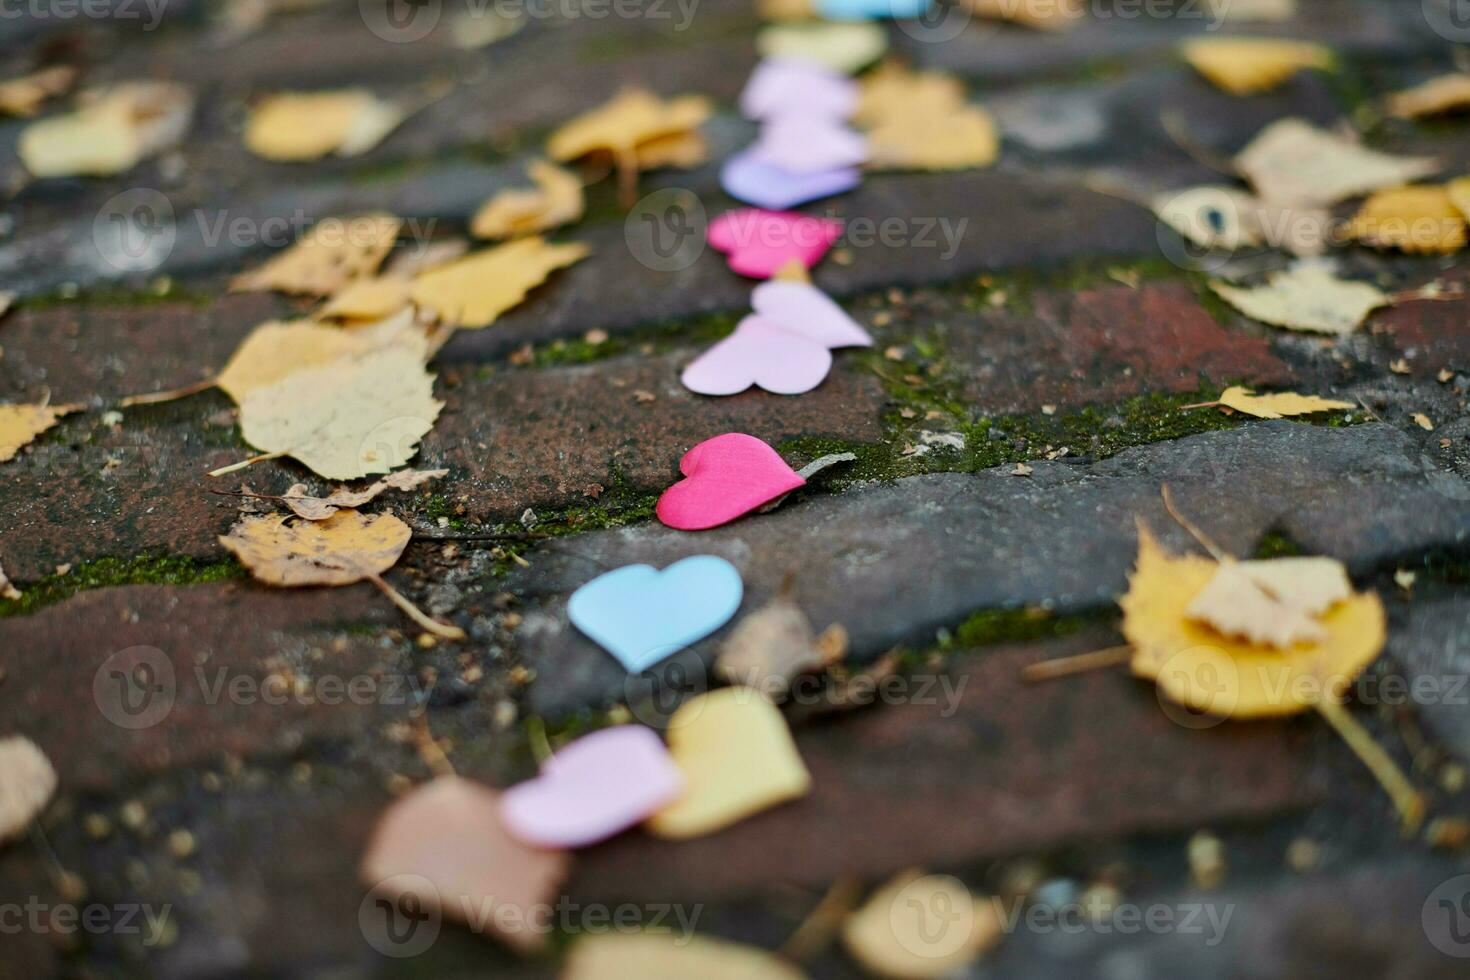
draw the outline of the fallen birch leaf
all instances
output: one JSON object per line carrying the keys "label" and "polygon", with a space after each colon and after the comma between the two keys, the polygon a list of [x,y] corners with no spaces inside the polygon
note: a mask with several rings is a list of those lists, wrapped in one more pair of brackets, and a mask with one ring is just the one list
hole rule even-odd
{"label": "fallen birch leaf", "polygon": [[1256,395],[1243,386],[1231,386],[1224,391],[1217,401],[1188,406],[1192,408],[1219,406],[1232,409],[1257,418],[1274,419],[1337,409],[1350,409],[1355,407],[1352,403],[1287,392],[1264,395]]}
{"label": "fallen birch leaf", "polygon": [[715,673],[730,683],[751,689],[777,702],[785,700],[791,680],[799,675],[824,668],[829,662],[805,613],[787,595],[783,594],[742,618],[722,645],[715,666]]}
{"label": "fallen birch leaf", "polygon": [[382,212],[345,219],[329,218],[318,222],[296,243],[255,270],[236,276],[231,283],[231,291],[275,290],[291,294],[327,296],[337,293],[352,281],[372,276],[392,248],[402,226],[402,220]]}
{"label": "fallen birch leaf", "polygon": [[[395,344],[314,368],[298,369],[274,383],[251,389],[240,402],[240,429],[246,441],[269,456],[290,455],[327,479],[350,480],[373,474],[383,474],[404,465],[417,451],[419,441],[432,427],[443,405],[433,398],[433,377],[425,368],[420,350]],[[214,476],[231,471],[233,467],[214,471]]]}
{"label": "fallen birch leaf", "polygon": [[926,874],[916,869],[900,873],[872,894],[842,925],[843,946],[871,975],[899,980],[925,980],[956,975],[1003,939],[1003,927],[993,902],[975,897],[964,884],[952,876]]}
{"label": "fallen birch leaf", "polygon": [[445,323],[460,327],[481,328],[490,325],[502,314],[522,302],[530,290],[543,283],[552,271],[574,264],[590,252],[583,243],[551,244],[539,236],[531,236],[471,254],[450,264],[423,273],[412,282],[412,298],[421,308]]}
{"label": "fallen birch leaf", "polygon": [[565,169],[537,159],[529,165],[528,172],[537,186],[536,190],[516,189],[502,191],[480,208],[471,222],[471,233],[478,238],[493,239],[510,238],[550,229],[578,220],[583,215],[584,203],[583,185],[577,175]]}
{"label": "fallen birch leaf", "polygon": [[396,901],[410,896],[426,910],[493,930],[506,944],[523,953],[544,947],[549,931],[534,928],[541,921],[536,911],[553,901],[571,866],[565,852],[533,848],[518,841],[501,825],[499,793],[458,776],[443,775],[417,788],[392,804],[379,819],[360,867],[361,878],[374,892]]}
{"label": "fallen birch leaf", "polygon": [[345,329],[308,321],[270,322],[259,325],[242,342],[225,367],[212,382],[239,404],[254,390],[273,385],[299,371],[326,367],[339,361],[389,347],[402,347],[414,352],[418,359],[425,360],[425,343],[414,327],[411,315],[404,315],[358,329]]}
{"label": "fallen birch leaf", "polygon": [[703,163],[709,158],[709,146],[704,136],[699,131],[690,131],[657,137],[640,143],[635,149],[634,155],[639,172],[665,168],[690,169]]}
{"label": "fallen birch leaf", "polygon": [[81,405],[11,404],[0,404],[0,462],[6,462],[15,457],[20,450],[53,426],[62,417],[82,409]]}
{"label": "fallen birch leaf", "polygon": [[1333,606],[1352,596],[1352,586],[1343,563],[1335,559],[1319,556],[1294,556],[1263,560],[1238,561],[1234,563],[1254,584],[1276,599],[1311,616],[1320,616]]}
{"label": "fallen birch leaf", "polygon": [[319,319],[339,319],[347,321],[377,321],[393,316],[411,303],[411,284],[407,278],[383,277],[355,280],[331,296],[314,315]]}
{"label": "fallen birch leaf", "polygon": [[1217,185],[1204,185],[1157,195],[1149,205],[1158,218],[1193,244],[1206,248],[1232,250],[1246,246],[1268,245],[1285,249],[1297,255],[1317,255],[1324,250],[1328,242],[1331,215],[1325,208],[1289,207],[1264,201],[1236,188]]}
{"label": "fallen birch leaf", "polygon": [[106,176],[129,170],[140,161],[178,143],[186,131],[195,106],[192,94],[182,85],[160,82],[131,82],[118,84],[105,90],[88,92],[79,97],[80,107],[74,112],[30,123],[19,136],[18,153],[28,172],[38,177],[75,176]]}
{"label": "fallen birch leaf", "polygon": [[1359,143],[1313,126],[1301,119],[1287,118],[1268,125],[1234,159],[1235,166],[1264,200],[1296,206],[1327,205],[1385,187],[1401,185],[1434,173],[1441,167],[1434,158],[1392,156],[1362,147]]}
{"label": "fallen birch leaf", "polygon": [[448,469],[428,470],[405,469],[395,472],[360,491],[354,491],[341,487],[325,498],[313,497],[307,494],[305,484],[295,484],[279,499],[298,516],[311,521],[325,520],[344,508],[358,508],[370,502],[388,490],[411,491],[434,479],[448,475]]}
{"label": "fallen birch leaf", "polygon": [[811,781],[780,710],[762,697],[742,688],[725,688],[694,697],[680,706],[669,719],[667,735],[670,753],[685,776],[686,791],[681,798],[649,819],[647,826],[658,837],[685,839],[712,833],[780,803],[806,795]]}
{"label": "fallen birch leaf", "polygon": [[590,934],[577,940],[571,949],[560,980],[613,980],[619,978],[651,980],[805,980],[802,972],[779,957],[758,948],[697,935],[676,935],[671,932],[621,932]]}
{"label": "fallen birch leaf", "polygon": [[266,98],[253,108],[245,133],[245,144],[250,151],[263,158],[275,161],[302,161],[318,159],[329,154],[348,157],[362,154],[373,148],[403,120],[405,113],[399,106],[378,99],[367,89],[353,88],[333,91],[305,93],[283,93]]}
{"label": "fallen birch leaf", "polygon": [[4,599],[12,601],[18,601],[23,598],[23,593],[15,587],[4,571],[3,566],[0,566],[0,599]]}
{"label": "fallen birch leaf", "polygon": [[1216,575],[1220,563],[1193,554],[1177,557],[1166,554],[1147,530],[1140,528],[1138,561],[1127,593],[1119,600],[1124,613],[1123,633],[1133,648],[1131,667],[1136,675],[1153,680],[1170,699],[1195,710],[1222,717],[1245,719],[1286,715],[1309,709],[1325,698],[1335,698],[1379,655],[1386,637],[1382,605],[1374,593],[1354,593],[1319,618],[1328,636],[1321,643],[1301,643],[1282,651],[1229,637],[1188,615],[1187,608]]}
{"label": "fallen birch leaf", "polygon": [[461,639],[465,634],[460,628],[438,623],[417,609],[384,580],[381,574],[395,565],[413,535],[407,524],[390,514],[365,515],[347,508],[321,521],[297,522],[287,515],[244,515],[228,534],[218,539],[260,582],[279,587],[342,586],[364,581],[373,583],[424,630],[449,639]]}
{"label": "fallen birch leaf", "polygon": [[51,799],[57,786],[57,776],[47,757],[31,740],[23,736],[12,736],[0,739],[0,844],[20,836]]}
{"label": "fallen birch leaf", "polygon": [[1410,254],[1450,254],[1464,247],[1467,239],[1466,219],[1447,188],[1439,186],[1409,186],[1374,192],[1364,203],[1348,225],[1348,234],[1359,241],[1381,248],[1396,248]]}
{"label": "fallen birch leaf", "polygon": [[1324,46],[1312,43],[1268,38],[1231,38],[1215,37],[1194,39],[1184,43],[1181,48],[1184,59],[1217,87],[1233,95],[1246,95],[1272,90],[1301,70],[1312,68],[1327,69],[1333,64],[1333,53]]}
{"label": "fallen birch leaf", "polygon": [[702,96],[681,96],[666,101],[643,89],[627,89],[598,108],[573,118],[555,131],[548,142],[548,153],[556,161],[571,161],[598,151],[607,151],[620,160],[630,160],[637,146],[655,138],[693,131],[708,118],[712,110],[709,100]]}
{"label": "fallen birch leaf", "polygon": [[1411,417],[1415,424],[1427,431],[1434,431],[1435,427],[1433,422],[1425,413],[1414,413]]}
{"label": "fallen birch leaf", "polygon": [[1470,108],[1470,74],[1453,73],[1437,77],[1412,88],[1394,93],[1387,97],[1386,110],[1391,115],[1403,118],[1415,118],[1462,110]]}
{"label": "fallen birch leaf", "polygon": [[870,167],[877,169],[947,170],[986,167],[994,162],[999,152],[999,141],[993,121],[988,112],[977,106],[966,106],[956,111],[942,115],[906,115],[891,117],[866,131]]}
{"label": "fallen birch leaf", "polygon": [[53,66],[19,77],[0,82],[0,114],[21,117],[32,117],[46,101],[64,93],[72,87],[78,75],[78,70],[70,66]]}
{"label": "fallen birch leaf", "polygon": [[1189,618],[1209,625],[1225,636],[1242,638],[1256,646],[1285,650],[1301,643],[1320,643],[1328,637],[1327,628],[1311,615],[1268,593],[1236,561],[1220,562],[1215,573],[1202,590],[1192,598],[1184,611]]}
{"label": "fallen birch leaf", "polygon": [[1262,322],[1287,329],[1345,336],[1356,330],[1373,310],[1391,304],[1393,298],[1370,284],[1339,279],[1335,275],[1331,264],[1323,261],[1303,260],[1268,278],[1265,285],[1253,288],[1235,287],[1217,280],[1210,281],[1210,288],[1242,313]]}

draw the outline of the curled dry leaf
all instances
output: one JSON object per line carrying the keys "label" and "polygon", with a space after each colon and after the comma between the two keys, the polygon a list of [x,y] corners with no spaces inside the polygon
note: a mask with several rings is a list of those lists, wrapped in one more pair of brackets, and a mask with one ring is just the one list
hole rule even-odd
{"label": "curled dry leaf", "polygon": [[388,490],[411,491],[434,479],[440,478],[448,474],[448,469],[430,470],[407,469],[395,472],[360,491],[352,491],[345,488],[339,488],[325,499],[307,495],[305,484],[295,484],[279,499],[298,516],[311,521],[325,520],[344,508],[356,508],[370,502]]}
{"label": "curled dry leaf", "polygon": [[1283,650],[1301,643],[1319,643],[1327,638],[1327,628],[1311,615],[1265,590],[1240,563],[1232,560],[1219,563],[1214,575],[1185,608],[1188,617],[1211,626],[1225,636],[1242,638],[1255,645]]}
{"label": "curled dry leaf", "polygon": [[46,756],[31,740],[22,736],[0,738],[0,844],[20,836],[51,799],[57,785],[57,776]]}
{"label": "curled dry leaf", "polygon": [[344,329],[307,321],[269,322],[259,325],[243,341],[214,382],[239,405],[251,391],[275,384],[299,371],[325,367],[340,361],[390,347],[398,347],[412,351],[421,360],[426,360],[426,339],[413,323],[411,314],[405,314],[357,329]]}
{"label": "curled dry leaf", "polygon": [[472,220],[471,231],[476,237],[490,239],[510,238],[550,229],[580,219],[584,208],[583,184],[575,173],[538,159],[529,165],[528,172],[537,186],[535,190],[517,189],[502,191],[480,208]]}
{"label": "curled dry leaf", "polygon": [[1217,405],[1235,410],[1254,417],[1272,419],[1339,409],[1350,409],[1354,407],[1353,403],[1287,392],[1264,395],[1256,395],[1243,386],[1233,386],[1225,390],[1216,402],[1194,407]]}
{"label": "curled dry leaf", "polygon": [[314,315],[320,319],[334,319],[359,322],[381,320],[392,316],[407,307],[411,301],[411,285],[408,278],[384,277],[355,280],[333,295]]}
{"label": "curled dry leaf", "polygon": [[0,404],[0,462],[5,462],[15,457],[21,448],[27,445],[39,435],[55,425],[61,417],[81,410],[81,405],[12,404]]}
{"label": "curled dry leaf", "polygon": [[975,897],[963,883],[949,875],[930,875],[915,869],[901,873],[870,895],[869,899],[844,922],[842,933],[844,947],[871,975],[899,980],[924,980],[960,974],[968,964],[999,943],[1005,933],[994,902]]}
{"label": "curled dry leaf", "polygon": [[36,177],[75,176],[104,176],[125,172],[143,159],[175,145],[185,134],[194,108],[194,97],[183,85],[161,82],[123,82],[104,90],[85,93],[80,97],[81,107],[73,113],[52,117],[28,125],[19,138],[18,151],[25,168]]}
{"label": "curled dry leaf", "polygon": [[999,142],[994,123],[987,111],[964,102],[964,90],[958,80],[938,72],[914,72],[890,62],[864,79],[860,103],[853,119],[865,127],[870,166],[880,169],[912,169],[939,170],[989,166],[998,154]]}
{"label": "curled dry leaf", "polygon": [[330,218],[318,222],[296,243],[255,270],[235,277],[230,284],[233,291],[275,290],[292,294],[327,296],[338,292],[354,280],[372,275],[392,248],[402,225],[402,220],[388,214],[376,213],[346,219]]}
{"label": "curled dry leaf", "polygon": [[[1288,715],[1310,709],[1324,698],[1336,698],[1377,655],[1386,639],[1384,611],[1375,593],[1353,593],[1327,610],[1318,620],[1327,633],[1324,641],[1298,643],[1284,650],[1236,639],[1189,614],[1188,609],[1220,570],[1217,562],[1201,556],[1168,556],[1146,529],[1140,528],[1138,561],[1127,593],[1119,600],[1124,614],[1123,633],[1134,649],[1131,666],[1135,674],[1155,681],[1170,699],[1198,711],[1222,717],[1242,719]],[[1279,583],[1279,579],[1265,578],[1258,581]]]}
{"label": "curled dry leaf", "polygon": [[657,138],[695,131],[713,111],[709,100],[701,96],[682,96],[667,100],[643,89],[627,89],[602,106],[569,121],[555,131],[548,142],[548,153],[555,161],[572,161],[597,151],[609,152],[620,161],[632,161],[639,146]]}
{"label": "curled dry leaf", "polygon": [[1233,160],[1240,174],[1248,180],[1261,198],[1277,203],[1298,206],[1323,206],[1385,187],[1407,183],[1437,172],[1439,164],[1434,158],[1393,156],[1364,148],[1359,143],[1315,127],[1300,118],[1286,118],[1268,125]]}
{"label": "curled dry leaf", "polygon": [[696,935],[677,936],[667,932],[619,932],[587,935],[573,944],[561,980],[613,980],[617,978],[635,978],[647,980],[803,980],[804,975],[800,970],[774,955],[758,948]]}
{"label": "curled dry leaf", "polygon": [[1408,253],[1433,254],[1450,254],[1464,247],[1467,239],[1466,219],[1447,188],[1439,186],[1409,186],[1375,192],[1365,201],[1348,226],[1348,234],[1359,241],[1381,248],[1397,248]]}
{"label": "curled dry leaf", "polygon": [[783,595],[742,618],[722,645],[715,666],[716,673],[728,682],[750,688],[778,701],[785,699],[790,681],[798,675],[822,668],[829,662],[818,647],[816,635],[806,615],[793,601]]}
{"label": "curled dry leaf", "polygon": [[367,515],[344,509],[322,521],[296,522],[286,515],[246,516],[219,540],[260,582],[285,587],[350,585],[379,575],[394,566],[411,540],[411,528],[391,514]]}
{"label": "curled dry leaf", "polygon": [[17,601],[23,598],[23,593],[15,587],[5,572],[2,565],[0,568],[0,599],[13,601]]}
{"label": "curled dry leaf", "polygon": [[1415,118],[1462,110],[1470,108],[1470,74],[1452,73],[1432,79],[1412,88],[1391,94],[1386,101],[1387,112],[1391,115],[1407,118]]}
{"label": "curled dry leaf", "polygon": [[0,114],[22,117],[33,116],[46,101],[69,90],[78,76],[77,68],[59,65],[46,68],[24,76],[0,82]]}
{"label": "curled dry leaf", "polygon": [[398,105],[380,100],[367,89],[355,88],[311,93],[283,93],[266,98],[253,108],[245,133],[245,146],[257,155],[274,161],[296,161],[313,160],[328,155],[357,156],[373,148],[403,120],[405,113]]}
{"label": "curled dry leaf", "polygon": [[1327,69],[1333,64],[1333,53],[1322,45],[1306,42],[1266,38],[1213,37],[1196,39],[1185,42],[1180,49],[1186,61],[1220,89],[1235,95],[1247,95],[1274,89],[1299,71],[1310,68]]}
{"label": "curled dry leaf", "polygon": [[349,480],[390,471],[406,464],[417,451],[418,441],[431,429],[443,405],[433,398],[433,376],[425,369],[421,351],[402,345],[393,345],[317,367],[297,370],[277,382],[250,390],[240,402],[240,427],[245,440],[265,454],[292,456],[326,479]]}
{"label": "curled dry leaf", "polygon": [[1392,296],[1369,284],[1338,279],[1330,262],[1302,259],[1285,271],[1269,276],[1265,285],[1253,288],[1232,286],[1216,280],[1210,282],[1210,288],[1243,314],[1268,324],[1294,330],[1346,336],[1356,330],[1371,312],[1392,302]]}
{"label": "curled dry leaf", "polygon": [[589,248],[582,243],[551,244],[539,236],[531,236],[471,254],[450,264],[425,272],[415,279],[412,286],[412,298],[422,309],[442,322],[460,327],[479,328],[490,325],[502,314],[522,302],[530,290],[543,283],[552,271],[574,264],[588,254]]}
{"label": "curled dry leaf", "polygon": [[445,775],[425,784],[392,804],[380,817],[360,866],[361,879],[375,892],[393,901],[409,895],[447,918],[467,921],[492,907],[516,913],[486,915],[472,924],[492,928],[503,942],[522,953],[543,947],[547,932],[537,929],[536,909],[552,901],[570,869],[570,862],[565,852],[533,848],[516,840],[501,824],[499,793],[458,776]]}

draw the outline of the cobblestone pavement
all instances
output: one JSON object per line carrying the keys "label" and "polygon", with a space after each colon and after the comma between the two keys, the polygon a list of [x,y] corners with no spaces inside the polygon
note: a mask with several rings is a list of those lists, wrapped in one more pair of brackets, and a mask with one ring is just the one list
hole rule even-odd
{"label": "cobblestone pavement", "polygon": [[[712,96],[714,160],[751,138],[733,103],[755,61],[756,13],[744,0],[701,0],[687,25],[677,15],[588,18],[574,4],[481,51],[453,47],[444,28],[413,44],[374,37],[354,2],[277,14],[253,34],[225,43],[209,3],[171,0],[156,31],[115,0],[111,17],[0,19],[0,78],[20,74],[43,48],[87,64],[87,82],[162,76],[195,85],[201,101],[193,134],[178,153],[117,178],[18,182],[17,121],[0,121],[0,177],[14,189],[4,204],[0,284],[20,297],[0,324],[0,399],[87,403],[0,472],[0,560],[26,597],[0,601],[0,734],[26,733],[52,758],[62,785],[34,835],[0,851],[0,904],[104,906],[106,929],[0,928],[0,977],[546,977],[560,969],[556,954],[524,959],[456,927],[412,960],[380,956],[360,930],[357,864],[377,815],[405,785],[429,777],[411,735],[425,719],[461,774],[502,787],[534,773],[533,737],[560,741],[642,707],[624,672],[566,624],[566,596],[598,569],[713,552],[740,566],[751,609],[788,578],[815,625],[845,624],[860,666],[898,649],[907,683],[889,703],[838,713],[789,708],[813,793],[717,835],[677,844],[634,832],[580,854],[564,900],[576,909],[679,903],[704,932],[778,949],[835,883],[924,866],[1001,896],[1034,884],[1053,906],[1107,883],[1140,908],[1229,914],[1223,929],[1064,930],[1022,920],[972,975],[997,978],[1464,977],[1470,910],[1437,904],[1468,859],[1470,733],[1470,318],[1463,303],[1405,302],[1339,342],[1270,330],[1227,309],[1148,212],[1099,187],[1151,193],[1220,179],[1165,132],[1171,115],[1210,153],[1230,155],[1271,119],[1356,120],[1376,147],[1440,155],[1449,175],[1470,171],[1470,121],[1383,121],[1373,98],[1452,69],[1459,54],[1439,1],[1303,0],[1297,21],[1243,29],[1330,43],[1340,62],[1251,99],[1219,93],[1179,60],[1175,45],[1208,22],[1100,0],[1077,29],[1057,34],[977,23],[941,44],[889,27],[894,50],[914,63],[957,72],[1000,122],[1004,148],[993,169],[953,174],[867,176],[860,190],[806,209],[853,221],[905,218],[903,243],[843,243],[813,276],[878,337],[808,396],[697,397],[678,384],[678,369],[748,308],[748,288],[712,253],[673,273],[640,263],[608,182],[591,189],[588,219],[569,234],[594,252],[489,330],[459,333],[434,362],[446,410],[418,458],[450,476],[391,502],[419,533],[390,581],[471,638],[426,646],[370,586],[278,592],[253,584],[217,544],[240,502],[211,492],[205,472],[245,454],[229,401],[215,392],[107,417],[121,396],[191,383],[220,365],[252,326],[305,308],[278,295],[226,293],[227,277],[265,254],[259,238],[210,230],[386,208],[457,236],[481,200],[515,183],[551,128],[627,82]],[[1429,795],[1435,833],[1404,839],[1388,801],[1345,744],[1316,717],[1200,728],[1122,670],[1027,685],[1024,665],[1119,643],[1116,598],[1134,558],[1136,516],[1184,548],[1158,497],[1162,483],[1235,554],[1329,553],[1386,600],[1390,647],[1360,685],[1354,714]],[[794,465],[843,449],[857,462],[824,471],[776,512],[693,537],[653,521],[652,506],[690,445],[728,430],[764,438]],[[365,157],[295,167],[247,158],[239,139],[247,99],[278,88],[351,85],[435,99]],[[94,223],[114,196],[137,187],[164,195],[177,220],[174,247],[147,277],[119,273],[94,246]],[[99,708],[93,682],[113,653],[138,646],[159,650],[177,678],[170,710],[150,726],[121,725]],[[1235,383],[1311,391],[1363,406],[1310,424],[1180,410]],[[1347,250],[1347,269],[1392,289],[1470,278],[1463,258],[1429,259]],[[692,190],[712,216],[729,207],[713,165],[646,177],[641,191]],[[254,489],[277,494],[309,473],[274,461],[250,471]],[[351,700],[301,696],[324,679],[369,678],[373,696]],[[831,943],[802,964],[816,978],[860,975]],[[281,674],[302,686],[290,698],[220,695],[222,680],[252,691]],[[720,634],[672,660],[697,688]],[[117,921],[124,908],[170,911],[157,934]],[[1202,833],[1222,843],[1224,875],[1200,872]],[[1258,271],[1281,257],[1239,253],[1231,267]],[[511,544],[483,539],[530,530],[549,536]]]}

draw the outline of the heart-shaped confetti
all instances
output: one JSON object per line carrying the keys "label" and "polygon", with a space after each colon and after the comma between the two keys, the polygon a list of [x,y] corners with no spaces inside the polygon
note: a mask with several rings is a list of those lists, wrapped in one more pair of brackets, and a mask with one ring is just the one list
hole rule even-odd
{"label": "heart-shaped confetti", "polygon": [[779,211],[755,209],[737,209],[724,214],[710,223],[706,231],[707,242],[717,250],[728,255],[730,268],[740,274],[754,278],[769,279],[794,259],[810,269],[841,235],[842,225],[838,221]]}
{"label": "heart-shaped confetti", "polygon": [[744,590],[739,572],[728,561],[717,556],[703,555],[682,559],[661,571],[643,564],[625,566],[599,576],[575,591],[568,601],[568,616],[575,626],[618,659],[630,672],[640,672],[716,631],[738,611]]}
{"label": "heart-shaped confetti", "polygon": [[754,160],[790,173],[808,175],[858,166],[868,159],[866,143],[860,134],[838,123],[787,116],[782,116],[765,124],[757,141],[746,151]]}
{"label": "heart-shaped confetti", "polygon": [[817,288],[807,283],[773,280],[758,285],[752,292],[752,305],[756,314],[787,329],[797,332],[829,348],[873,345],[872,337],[833,300]]}
{"label": "heart-shaped confetti", "polygon": [[930,8],[932,0],[815,0],[814,11],[819,18],[831,21],[857,21],[879,19],[912,19],[922,17]]}
{"label": "heart-shaped confetti", "polygon": [[681,383],[696,393],[717,396],[736,394],[754,385],[774,394],[793,395],[811,391],[825,379],[832,365],[832,356],[827,347],[799,333],[789,330],[753,314],[743,319],[733,333],[707,350],[688,365],[681,374]]}
{"label": "heart-shaped confetti", "polygon": [[840,121],[849,117],[856,109],[861,98],[859,86],[851,79],[815,64],[783,60],[766,60],[757,65],[740,96],[740,110],[747,118],[761,120],[790,116],[808,119],[822,118]]}
{"label": "heart-shaped confetti", "polygon": [[762,29],[756,39],[757,50],[763,58],[808,63],[846,74],[850,74],[877,60],[888,47],[887,33],[881,26],[869,23],[817,23],[777,23]]}
{"label": "heart-shaped confetti", "polygon": [[769,445],[754,437],[739,433],[727,433],[704,441],[689,450],[680,461],[679,468],[686,478],[670,486],[659,499],[656,510],[659,520],[667,526],[688,531],[709,529],[724,524],[780,498],[807,483]]}
{"label": "heart-shaped confetti", "polygon": [[811,781],[780,710],[756,692],[742,687],[730,687],[700,695],[684,703],[668,720],[669,749],[686,778],[686,791],[677,801],[653,816],[647,825],[654,834],[670,838],[689,838],[711,833],[779,803],[805,795]]}
{"label": "heart-shaped confetti", "polygon": [[753,147],[729,157],[721,169],[721,186],[731,197],[763,208],[780,210],[849,191],[861,184],[861,174],[856,168],[850,167],[818,172],[802,173],[787,170],[758,159]]}
{"label": "heart-shaped confetti", "polygon": [[582,847],[604,840],[638,823],[679,797],[684,779],[660,739],[652,730],[632,724],[601,730],[568,744],[544,763],[539,776],[505,791],[501,797],[501,819],[506,828],[522,841],[540,847],[560,849]]}

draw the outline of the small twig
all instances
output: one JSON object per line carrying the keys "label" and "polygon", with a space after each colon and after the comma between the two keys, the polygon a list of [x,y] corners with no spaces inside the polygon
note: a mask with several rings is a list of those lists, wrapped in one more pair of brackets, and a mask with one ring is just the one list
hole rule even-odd
{"label": "small twig", "polygon": [[638,164],[636,150],[630,150],[616,154],[617,179],[619,203],[622,208],[632,208],[637,202]]}
{"label": "small twig", "polygon": [[284,451],[258,455],[236,463],[208,472],[209,476],[216,477],[235,472],[248,467],[256,463],[281,458],[289,454]]}
{"label": "small twig", "polygon": [[1161,495],[1166,509],[1171,517],[1182,527],[1191,534],[1200,545],[1218,562],[1231,561],[1231,556],[1217,545],[1199,528],[1181,514],[1175,506],[1170,487],[1164,483],[1161,487]]}
{"label": "small twig", "polygon": [[859,878],[847,876],[836,881],[778,951],[778,955],[793,962],[802,962],[819,953],[828,946],[850,912],[857,907],[862,893]]}
{"label": "small twig", "polygon": [[421,714],[417,719],[417,730],[415,740],[415,746],[421,760],[436,777],[449,776],[457,776],[457,771],[451,761],[435,739],[429,726],[426,714]]}
{"label": "small twig", "polygon": [[125,397],[119,403],[122,408],[163,403],[179,399],[203,392],[215,387],[217,383],[216,378],[211,377],[195,383],[174,389],[139,395]]}
{"label": "small twig", "polygon": [[1029,682],[1039,682],[1127,663],[1133,655],[1133,648],[1129,645],[1120,645],[1076,655],[1052,659],[1028,665],[1022,671],[1023,678]]}
{"label": "small twig", "polygon": [[1389,796],[1401,818],[1406,835],[1417,833],[1425,814],[1425,800],[1388,754],[1339,702],[1325,697],[1315,703],[1316,709],[1365,765]]}
{"label": "small twig", "polygon": [[1217,400],[1215,401],[1210,401],[1185,405],[1178,407],[1180,411],[1192,410],[1196,409],[1214,407],[1218,407],[1223,403]]}
{"label": "small twig", "polygon": [[411,602],[395,590],[379,575],[375,573],[367,578],[375,585],[411,619],[427,632],[445,639],[461,640],[466,638],[466,633],[459,627],[440,623],[421,611]]}

